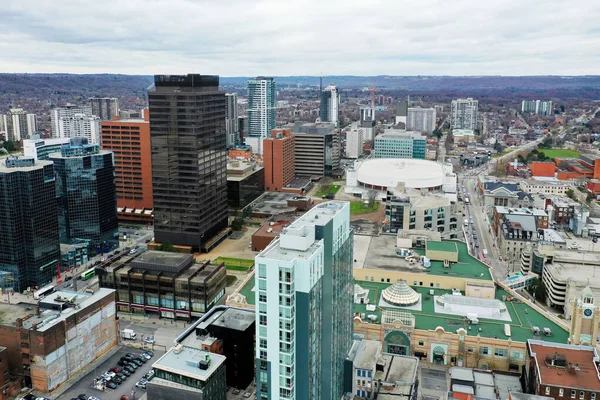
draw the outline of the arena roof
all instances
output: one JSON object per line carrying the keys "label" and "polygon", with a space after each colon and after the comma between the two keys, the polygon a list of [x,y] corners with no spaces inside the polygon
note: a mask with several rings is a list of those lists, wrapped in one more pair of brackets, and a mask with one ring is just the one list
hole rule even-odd
{"label": "arena roof", "polygon": [[404,183],[406,188],[428,188],[442,186],[446,172],[443,165],[439,163],[431,161],[418,159],[371,159],[363,162],[356,167],[357,173],[357,180],[363,184],[390,188],[394,188],[400,183]]}

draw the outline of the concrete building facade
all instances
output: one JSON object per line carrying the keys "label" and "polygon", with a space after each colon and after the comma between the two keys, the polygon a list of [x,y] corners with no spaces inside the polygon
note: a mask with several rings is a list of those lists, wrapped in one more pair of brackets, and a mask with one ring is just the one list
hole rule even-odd
{"label": "concrete building facade", "polygon": [[92,115],[96,116],[102,121],[109,121],[113,119],[113,117],[119,116],[119,103],[117,98],[101,97],[94,97],[89,99],[89,103],[91,110]]}
{"label": "concrete building facade", "polygon": [[477,121],[478,117],[478,100],[474,100],[473,98],[468,98],[462,99],[453,100],[451,104],[451,129],[458,129],[477,130],[478,125]]}
{"label": "concrete building facade", "polygon": [[51,116],[52,132],[54,137],[63,138],[70,138],[83,137],[87,139],[89,143],[96,144],[100,144],[100,124],[101,120],[98,116],[94,115],[91,106],[85,106],[68,105],[52,109]]}
{"label": "concrete building facade", "polygon": [[225,123],[227,139],[227,149],[232,148],[239,144],[240,144],[239,135],[238,104],[237,106],[238,98],[237,93],[226,93],[226,102],[227,106]]}
{"label": "concrete building facade", "polygon": [[413,108],[408,108],[408,112],[406,126],[406,131],[414,131],[426,133],[431,133],[434,131],[436,124],[436,112],[434,108],[427,108],[415,107]]}
{"label": "concrete building facade", "polygon": [[418,132],[389,129],[378,135],[375,139],[375,158],[404,158],[425,159],[426,147],[426,137]]}
{"label": "concrete building facade", "polygon": [[363,147],[364,141],[363,128],[360,127],[355,123],[351,125],[350,129],[346,131],[346,143],[345,154],[346,158],[356,159],[360,157],[363,153]]}
{"label": "concrete building facade", "polygon": [[35,114],[27,113],[23,109],[19,108],[10,107],[7,115],[0,115],[0,131],[6,131],[6,140],[17,141],[29,138],[34,135],[37,129],[37,120]]}

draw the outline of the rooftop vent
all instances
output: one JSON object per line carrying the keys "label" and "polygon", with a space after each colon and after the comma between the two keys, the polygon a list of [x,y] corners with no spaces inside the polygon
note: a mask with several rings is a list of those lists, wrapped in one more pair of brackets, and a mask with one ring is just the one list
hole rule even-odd
{"label": "rooftop vent", "polygon": [[182,352],[183,348],[184,347],[180,344],[177,344],[174,348],[174,350],[173,350],[175,354],[178,354]]}

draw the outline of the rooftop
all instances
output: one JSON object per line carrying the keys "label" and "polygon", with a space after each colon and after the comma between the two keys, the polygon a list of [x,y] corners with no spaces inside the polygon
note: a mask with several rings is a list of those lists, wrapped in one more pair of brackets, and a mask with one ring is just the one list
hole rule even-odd
{"label": "rooftop", "polygon": [[265,192],[251,203],[253,214],[272,215],[295,212],[297,208],[292,206],[288,206],[287,200],[293,200],[299,197],[297,194],[276,192]]}
{"label": "rooftop", "polygon": [[[179,375],[189,377],[203,381],[206,381],[225,361],[226,357],[218,354],[206,352],[199,349],[178,344],[167,352],[152,365],[153,368]],[[204,369],[199,368],[199,361],[209,361],[208,368]]]}
{"label": "rooftop", "polygon": [[[354,248],[355,268],[384,269],[420,273],[426,273],[432,275],[450,276],[491,281],[492,279],[488,266],[470,255],[466,244],[459,241],[447,241],[437,242],[440,249],[448,249],[456,246],[458,253],[458,262],[451,264],[450,268],[445,268],[443,261],[436,261],[432,260],[429,268],[422,267],[419,263],[411,264],[402,257],[396,256],[396,237],[391,235],[371,236],[366,236],[354,234]],[[425,249],[416,249],[411,249],[419,255],[425,255]],[[427,241],[428,245],[434,241]]]}
{"label": "rooftop", "polygon": [[451,176],[452,170],[451,165],[436,162],[427,160],[402,158],[402,159],[377,158],[354,162],[354,168],[358,182],[388,188],[396,188],[399,183],[403,183],[407,189],[414,188],[427,188],[444,186],[446,176]]}
{"label": "rooftop", "polygon": [[396,129],[389,129],[376,136],[375,140],[389,139],[390,140],[425,140],[426,136],[419,132],[415,131],[408,131]]}
{"label": "rooftop", "polygon": [[370,370],[374,369],[378,358],[380,356],[382,348],[382,342],[371,340],[361,340],[355,342],[351,351],[351,356],[349,356],[353,361],[355,368],[360,369]]}
{"label": "rooftop", "polygon": [[205,329],[210,325],[217,326],[240,331],[244,331],[255,324],[255,313],[250,310],[245,310],[234,308],[229,308],[223,311],[220,310],[206,320],[197,325],[198,328]]}
{"label": "rooftop", "polygon": [[500,206],[494,206],[498,214],[524,215],[532,215],[538,217],[547,217],[547,213],[543,210],[534,208],[533,209],[525,208],[516,208]]}
{"label": "rooftop", "polygon": [[450,241],[434,241],[428,240],[426,243],[426,250],[436,251],[449,252],[455,253],[458,252],[458,248],[456,242]]}
{"label": "rooftop", "polygon": [[554,398],[552,397],[543,396],[532,394],[514,392],[510,392],[510,396],[512,400],[554,400]]}
{"label": "rooftop", "polygon": [[[529,352],[534,358],[539,373],[538,380],[541,384],[546,385],[586,389],[592,391],[600,391],[600,383],[598,365],[599,360],[597,351],[594,347],[563,344],[549,343],[545,341],[533,340],[528,341]],[[565,356],[564,367],[558,366],[559,362],[554,361],[557,356]]]}
{"label": "rooftop", "polygon": [[379,392],[378,399],[384,400],[391,399],[397,399],[399,395],[409,395],[413,389],[416,378],[418,363],[418,359],[415,357],[394,355],[385,353],[381,355],[376,363],[383,366],[383,371],[376,371],[374,379],[381,379],[381,386]]}
{"label": "rooftop", "polygon": [[1,161],[0,162],[0,173],[23,172],[27,172],[37,170],[46,166],[54,164],[50,161],[40,160],[34,161],[34,159],[30,157],[21,157],[11,156]]}
{"label": "rooftop", "polygon": [[179,272],[194,263],[194,255],[171,252],[157,251],[151,250],[143,253],[131,262],[131,267],[138,269],[145,269],[169,272]]}

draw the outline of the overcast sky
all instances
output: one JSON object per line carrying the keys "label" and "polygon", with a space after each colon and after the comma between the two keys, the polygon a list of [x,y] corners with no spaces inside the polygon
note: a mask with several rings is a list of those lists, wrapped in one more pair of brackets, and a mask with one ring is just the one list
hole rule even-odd
{"label": "overcast sky", "polygon": [[0,72],[44,72],[145,74],[193,72],[226,76],[289,75],[545,75],[551,74],[570,75],[600,74],[600,0],[279,0],[275,1],[247,0],[3,0],[0,5]]}

